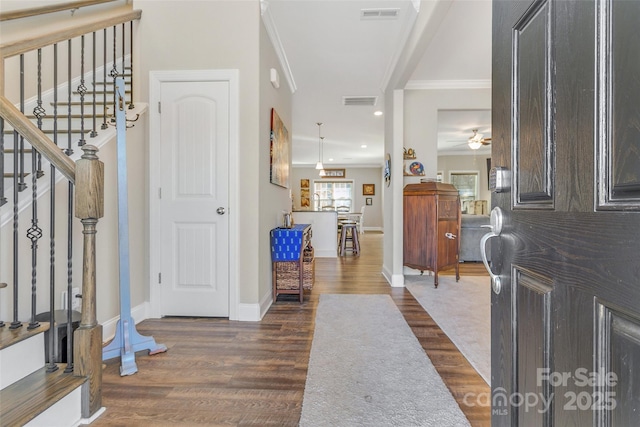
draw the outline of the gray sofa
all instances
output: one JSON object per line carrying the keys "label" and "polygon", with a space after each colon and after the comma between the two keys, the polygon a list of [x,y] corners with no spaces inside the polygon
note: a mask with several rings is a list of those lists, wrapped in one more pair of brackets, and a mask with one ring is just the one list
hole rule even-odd
{"label": "gray sofa", "polygon": [[[474,261],[472,262],[482,261],[480,245],[481,238],[491,230],[481,225],[490,225],[490,217],[487,215],[482,215],[462,214],[461,219],[460,246],[459,261]],[[492,260],[490,250],[491,244],[490,240],[486,245],[488,261]]]}

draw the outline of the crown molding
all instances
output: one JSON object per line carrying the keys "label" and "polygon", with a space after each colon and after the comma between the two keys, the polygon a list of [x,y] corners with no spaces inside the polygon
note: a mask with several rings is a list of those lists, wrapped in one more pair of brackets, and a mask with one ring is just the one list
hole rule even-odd
{"label": "crown molding", "polygon": [[286,81],[292,94],[296,92],[297,88],[285,51],[278,33],[272,16],[270,12],[269,4],[268,0],[261,0],[260,2],[262,19],[269,37],[271,41],[283,72]]}
{"label": "crown molding", "polygon": [[427,90],[450,89],[491,89],[491,79],[479,79],[477,80],[410,80],[405,87],[405,90]]}

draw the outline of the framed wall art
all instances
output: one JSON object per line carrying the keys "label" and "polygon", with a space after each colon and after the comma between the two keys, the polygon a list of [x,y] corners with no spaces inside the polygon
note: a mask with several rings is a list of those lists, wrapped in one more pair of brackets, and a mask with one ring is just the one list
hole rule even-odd
{"label": "framed wall art", "polygon": [[290,183],[290,138],[287,130],[276,111],[272,107],[271,114],[270,154],[270,183],[289,189]]}
{"label": "framed wall art", "polygon": [[324,169],[325,175],[322,176],[322,178],[345,178],[345,169]]}
{"label": "framed wall art", "polygon": [[363,195],[375,195],[375,184],[363,184]]}

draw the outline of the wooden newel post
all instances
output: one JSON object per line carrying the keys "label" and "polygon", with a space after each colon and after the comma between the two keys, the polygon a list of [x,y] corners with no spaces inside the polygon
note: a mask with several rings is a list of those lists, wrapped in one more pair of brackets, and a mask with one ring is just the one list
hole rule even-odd
{"label": "wooden newel post", "polygon": [[98,150],[95,146],[86,144],[82,148],[84,153],[81,159],[77,161],[75,181],[76,187],[75,210],[75,216],[80,219],[83,225],[84,245],[83,254],[82,303],[82,316],[80,325],[74,334],[74,375],[89,377],[88,390],[83,390],[82,417],[89,417],[101,408],[102,368],[102,326],[97,323],[96,304],[96,246],[95,241],[97,221],[104,215],[104,165],[98,158],[96,154]]}

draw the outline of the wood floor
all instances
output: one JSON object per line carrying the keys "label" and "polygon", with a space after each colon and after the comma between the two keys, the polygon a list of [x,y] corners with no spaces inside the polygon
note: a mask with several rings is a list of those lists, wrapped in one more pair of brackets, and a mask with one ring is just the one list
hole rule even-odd
{"label": "wood floor", "polygon": [[[297,426],[300,416],[317,304],[321,293],[390,294],[465,414],[473,426],[490,426],[490,407],[468,406],[463,401],[465,394],[491,393],[488,386],[408,291],[403,288],[391,288],[381,274],[382,254],[382,234],[366,233],[361,240],[361,257],[316,258],[316,283],[301,305],[295,296],[280,296],[261,322],[236,322],[223,319],[173,318],[145,320],[138,325],[138,332],[152,337],[169,348],[166,353],[150,356],[141,351],[136,358],[138,372],[133,376],[119,377],[119,359],[107,360],[103,377],[103,404],[107,411],[91,426]],[[486,275],[481,264],[461,264],[461,275]]]}

